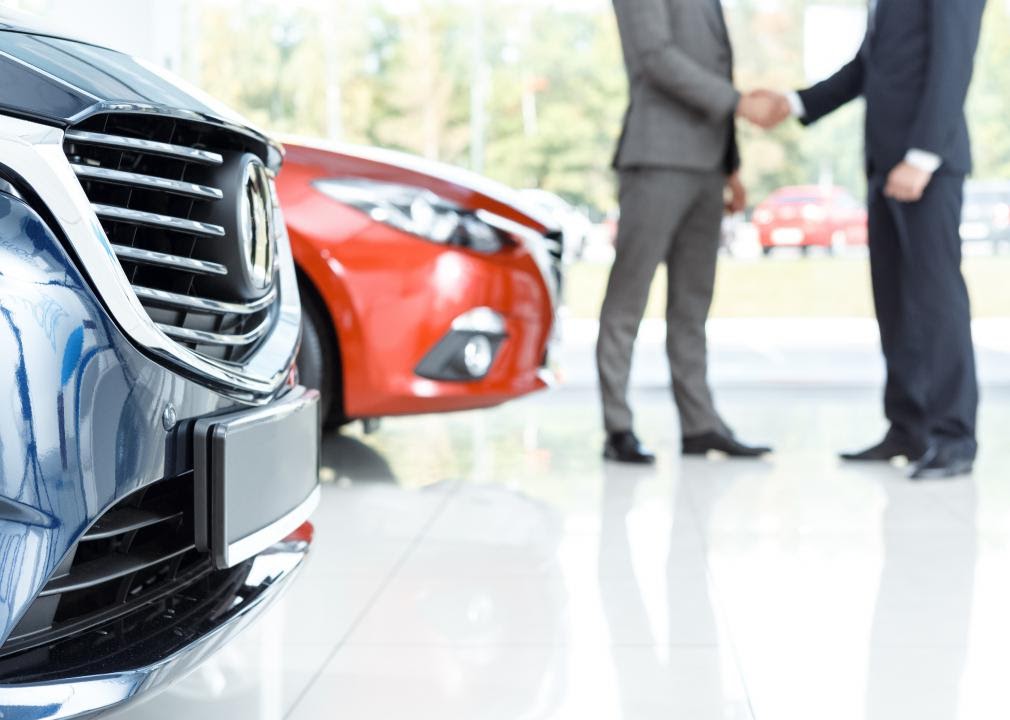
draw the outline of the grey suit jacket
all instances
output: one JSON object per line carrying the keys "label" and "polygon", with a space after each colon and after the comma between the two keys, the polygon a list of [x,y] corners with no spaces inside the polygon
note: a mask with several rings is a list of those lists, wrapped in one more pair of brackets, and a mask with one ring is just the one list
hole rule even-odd
{"label": "grey suit jacket", "polygon": [[740,98],[732,83],[733,55],[719,0],[613,0],[618,22],[630,84],[630,104],[614,162],[615,168],[658,167],[708,171],[722,168],[729,174],[739,166],[735,134],[734,113]]}

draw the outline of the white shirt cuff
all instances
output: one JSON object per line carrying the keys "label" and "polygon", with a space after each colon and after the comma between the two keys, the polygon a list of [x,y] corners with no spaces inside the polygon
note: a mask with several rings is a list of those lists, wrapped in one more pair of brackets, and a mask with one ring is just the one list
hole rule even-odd
{"label": "white shirt cuff", "polygon": [[806,109],[798,93],[794,91],[786,92],[786,97],[789,103],[791,111],[793,117],[798,118],[802,118],[806,116]]}
{"label": "white shirt cuff", "polygon": [[942,158],[934,153],[918,149],[910,149],[905,156],[905,162],[920,170],[933,174],[942,166]]}

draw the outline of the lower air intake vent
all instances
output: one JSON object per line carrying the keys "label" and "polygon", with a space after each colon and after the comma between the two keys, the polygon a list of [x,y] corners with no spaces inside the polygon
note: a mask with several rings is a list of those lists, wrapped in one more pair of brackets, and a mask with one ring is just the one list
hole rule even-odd
{"label": "lower air intake vent", "polygon": [[126,498],[104,514],[73,548],[0,651],[0,678],[8,676],[12,667],[47,665],[51,646],[71,638],[87,636],[92,633],[109,634],[108,626],[140,612],[157,614],[166,599],[172,598],[179,590],[213,574],[209,556],[194,550],[193,511],[194,483],[191,475],[156,483]]}

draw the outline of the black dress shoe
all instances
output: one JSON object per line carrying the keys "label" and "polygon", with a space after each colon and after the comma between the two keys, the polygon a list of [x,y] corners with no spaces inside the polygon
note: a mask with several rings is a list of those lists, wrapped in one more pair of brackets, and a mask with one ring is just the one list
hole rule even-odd
{"label": "black dress shoe", "polygon": [[739,442],[733,437],[717,432],[710,432],[698,436],[684,437],[682,444],[682,452],[684,456],[702,456],[711,451],[721,452],[731,457],[746,458],[756,458],[761,457],[771,452],[771,448],[762,446],[749,446]]}
{"label": "black dress shoe", "polygon": [[604,448],[604,457],[609,460],[622,463],[644,465],[650,465],[655,463],[655,455],[642,445],[632,431],[609,433]]}
{"label": "black dress shoe", "polygon": [[878,444],[860,452],[842,453],[841,458],[846,461],[855,462],[889,462],[902,456],[912,463],[923,456],[923,451],[914,449],[911,444],[888,435]]}
{"label": "black dress shoe", "polygon": [[972,474],[974,463],[974,458],[944,452],[940,449],[934,447],[929,449],[923,457],[914,465],[909,478],[915,481],[951,479]]}

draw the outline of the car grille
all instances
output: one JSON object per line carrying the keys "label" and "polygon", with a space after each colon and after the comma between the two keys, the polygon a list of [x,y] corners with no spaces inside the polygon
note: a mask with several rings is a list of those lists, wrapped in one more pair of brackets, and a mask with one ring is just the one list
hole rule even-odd
{"label": "car grille", "polygon": [[243,159],[262,150],[250,137],[215,125],[146,113],[104,113],[92,117],[66,131],[64,150],[87,195],[140,302],[156,325],[174,341],[207,358],[241,365],[269,333],[276,318],[278,295],[275,282],[260,291],[249,288],[239,233]]}
{"label": "car grille", "polygon": [[139,612],[154,613],[164,612],[164,602],[178,594],[181,589],[215,573],[209,555],[195,550],[193,477],[190,473],[182,477],[153,484],[129,496],[110,509],[85,533],[60,566],[0,650],[0,678],[46,659],[53,645],[71,638],[91,637],[99,645],[108,632],[107,626]]}

